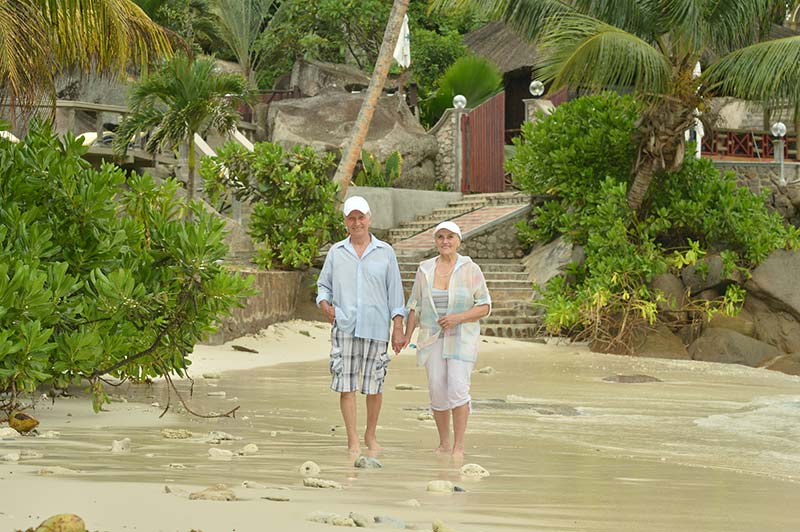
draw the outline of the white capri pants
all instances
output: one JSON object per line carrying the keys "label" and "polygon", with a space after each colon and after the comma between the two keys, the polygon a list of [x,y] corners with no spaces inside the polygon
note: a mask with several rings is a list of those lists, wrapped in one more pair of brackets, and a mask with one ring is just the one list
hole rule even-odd
{"label": "white capri pants", "polygon": [[470,380],[474,363],[453,359],[446,359],[442,357],[443,347],[443,340],[439,339],[435,344],[431,345],[431,351],[425,366],[427,373],[431,409],[437,411],[447,411],[471,402],[470,392]]}

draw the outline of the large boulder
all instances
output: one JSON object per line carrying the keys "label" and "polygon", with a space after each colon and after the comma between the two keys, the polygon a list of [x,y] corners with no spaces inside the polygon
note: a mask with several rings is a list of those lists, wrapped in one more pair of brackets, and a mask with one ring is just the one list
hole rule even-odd
{"label": "large boulder", "polygon": [[634,355],[642,357],[658,358],[677,359],[687,360],[691,358],[682,340],[667,327],[664,325],[658,325],[653,329],[648,331],[643,343],[634,349]]}
{"label": "large boulder", "polygon": [[781,304],[772,299],[765,300],[751,292],[746,295],[744,310],[749,316],[754,325],[754,337],[773,346],[786,353],[800,352],[800,323],[793,313],[775,307]]}
{"label": "large boulder", "polygon": [[792,353],[788,354],[782,355],[771,361],[765,366],[768,369],[792,375],[800,376],[800,353]]}
{"label": "large boulder", "polygon": [[792,314],[796,319],[800,320],[800,283],[798,283],[798,272],[800,272],[800,251],[775,250],[761,264],[752,271],[752,276],[745,286],[748,292],[756,295],[760,298],[769,302],[770,307]]}
{"label": "large boulder", "polygon": [[564,274],[567,265],[581,260],[581,251],[564,237],[560,236],[552,242],[535,247],[522,261],[529,273],[529,281],[543,288],[551,278]]}
{"label": "large boulder", "polygon": [[693,359],[703,361],[741,364],[752,367],[760,367],[782,354],[778,349],[764,342],[743,335],[732,330],[719,328],[708,328],[689,348],[689,352]]}
{"label": "large boulder", "polygon": [[696,294],[708,289],[717,287],[735,282],[740,283],[744,281],[741,273],[737,270],[730,272],[725,271],[723,258],[718,254],[710,254],[696,264],[686,266],[681,272],[681,277],[684,284],[690,289],[692,294]]}
{"label": "large boulder", "polygon": [[[353,94],[335,89],[327,89],[310,98],[284,100],[271,104],[267,119],[268,139],[287,148],[297,145],[309,145],[320,153],[331,152],[339,156],[356,120],[365,96],[363,93]],[[404,101],[396,95],[385,95],[380,97],[363,148],[383,162],[393,151],[399,151],[403,158],[402,176],[392,186],[403,188],[433,189],[435,178],[434,162],[439,147],[435,137],[428,134],[411,113]]]}

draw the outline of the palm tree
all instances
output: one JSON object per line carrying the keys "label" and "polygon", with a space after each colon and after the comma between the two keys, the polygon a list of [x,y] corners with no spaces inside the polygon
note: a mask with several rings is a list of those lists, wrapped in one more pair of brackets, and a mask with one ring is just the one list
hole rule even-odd
{"label": "palm tree", "polygon": [[378,99],[383,89],[393,57],[393,53],[408,6],[409,0],[394,0],[374,70],[363,102],[349,138],[345,144],[345,150],[333,179],[340,184],[340,200],[344,198],[367,135],[372,117],[376,108]]}
{"label": "palm tree", "polygon": [[171,49],[163,29],[156,24],[131,0],[0,0],[0,97],[8,98],[13,106],[19,105],[26,107],[39,102],[44,95],[55,99],[55,80],[58,74],[69,70],[96,71],[103,74],[123,74],[128,65],[145,66],[154,59],[171,54]]}
{"label": "palm tree", "polygon": [[[728,95],[751,100],[795,105],[800,99],[800,37],[764,41],[772,24],[786,9],[786,1],[769,0],[433,0],[434,9],[471,4],[504,21],[524,36],[537,43],[540,54],[536,68],[541,79],[552,83],[553,91],[565,86],[591,91],[619,88],[631,89],[646,105],[639,128],[638,155],[628,193],[628,202],[632,209],[640,210],[653,177],[659,171],[680,169],[684,153],[684,131],[693,124],[695,108],[702,110],[710,97]],[[699,78],[692,75],[697,62],[703,62],[704,72]]]}
{"label": "palm tree", "polygon": [[220,35],[233,52],[246,78],[254,89],[256,85],[255,76],[261,57],[261,51],[255,45],[272,13],[275,0],[213,0],[213,11],[217,16],[220,29]]}
{"label": "palm tree", "polygon": [[114,142],[115,151],[124,154],[133,137],[143,131],[149,133],[145,148],[152,153],[164,148],[173,149],[188,145],[188,180],[187,185],[189,201],[195,198],[195,134],[203,135],[213,129],[223,135],[232,132],[238,122],[237,106],[246,100],[248,93],[246,81],[241,75],[216,72],[213,59],[203,58],[192,61],[184,54],[178,54],[153,74],[144,77],[132,87],[129,103],[131,113],[124,118],[119,127]]}

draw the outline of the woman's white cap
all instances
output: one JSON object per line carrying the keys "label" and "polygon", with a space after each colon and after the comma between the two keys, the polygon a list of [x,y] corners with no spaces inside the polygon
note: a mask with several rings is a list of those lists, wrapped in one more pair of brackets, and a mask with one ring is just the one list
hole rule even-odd
{"label": "woman's white cap", "polygon": [[458,235],[459,239],[462,239],[462,234],[460,229],[458,225],[451,221],[446,221],[439,223],[436,227],[434,231],[434,237],[440,230],[445,229],[454,233]]}
{"label": "woman's white cap", "polygon": [[364,214],[370,214],[370,209],[368,203],[363,197],[359,196],[350,196],[344,203],[343,210],[344,216],[348,216],[351,212],[355,210],[360,212]]}

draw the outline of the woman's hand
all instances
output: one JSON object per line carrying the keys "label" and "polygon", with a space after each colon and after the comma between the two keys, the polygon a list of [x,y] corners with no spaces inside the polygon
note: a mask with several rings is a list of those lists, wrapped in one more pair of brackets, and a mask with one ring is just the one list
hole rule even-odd
{"label": "woman's hand", "polygon": [[437,320],[437,324],[443,329],[447,329],[455,326],[463,322],[462,315],[460,314],[450,314],[444,316]]}

